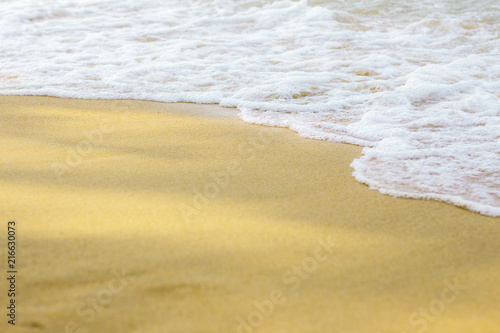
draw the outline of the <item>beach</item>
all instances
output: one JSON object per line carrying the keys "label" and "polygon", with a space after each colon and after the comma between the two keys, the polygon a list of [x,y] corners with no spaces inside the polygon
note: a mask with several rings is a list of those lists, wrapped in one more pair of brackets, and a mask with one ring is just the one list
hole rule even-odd
{"label": "beach", "polygon": [[[2,332],[102,332],[438,332],[498,332],[500,303],[500,218],[484,216],[443,202],[397,198],[372,190],[352,178],[351,162],[360,156],[363,147],[304,138],[289,129],[253,125],[237,119],[237,109],[208,105],[120,100],[87,100],[24,96],[1,96],[0,213],[6,230],[7,221],[15,221],[17,233],[17,312],[15,328],[6,322],[7,297],[2,297]],[[0,287],[2,294],[9,289],[8,281],[3,277]],[[7,248],[5,235],[0,236],[2,249]],[[7,261],[6,249],[2,261]]]}

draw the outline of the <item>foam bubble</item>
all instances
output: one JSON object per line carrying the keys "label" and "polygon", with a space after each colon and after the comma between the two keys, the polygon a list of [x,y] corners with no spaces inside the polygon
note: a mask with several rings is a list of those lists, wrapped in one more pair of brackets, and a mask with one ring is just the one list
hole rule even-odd
{"label": "foam bubble", "polygon": [[0,94],[47,95],[76,98],[141,99],[170,102],[216,103],[239,108],[241,119],[259,124],[288,127],[307,137],[364,145],[363,156],[352,164],[356,179],[390,195],[441,200],[492,216],[500,216],[500,121],[500,68],[499,57],[500,5],[493,0],[467,1],[406,1],[402,4],[389,1],[323,1],[319,4],[287,0],[195,1],[173,0],[167,1],[61,0],[55,1],[18,0],[1,2],[0,41]]}

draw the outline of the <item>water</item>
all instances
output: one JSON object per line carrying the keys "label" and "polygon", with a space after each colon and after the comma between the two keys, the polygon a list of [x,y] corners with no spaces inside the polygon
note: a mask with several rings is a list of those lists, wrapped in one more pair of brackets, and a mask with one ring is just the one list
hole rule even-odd
{"label": "water", "polygon": [[223,106],[237,107],[243,120],[264,125],[288,127],[306,137],[364,145],[363,156],[352,163],[355,178],[375,189],[396,196],[441,200],[487,215],[500,217],[500,3],[496,1],[392,1],[372,0],[350,1],[270,1],[258,0],[224,1],[149,0],[137,1],[69,1],[2,0],[0,4],[0,94],[35,95],[82,98],[129,98],[171,102],[217,103]]}

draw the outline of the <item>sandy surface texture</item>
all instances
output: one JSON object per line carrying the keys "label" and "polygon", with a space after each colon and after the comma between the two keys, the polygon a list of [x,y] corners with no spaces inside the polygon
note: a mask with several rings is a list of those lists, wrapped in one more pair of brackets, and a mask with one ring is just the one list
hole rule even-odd
{"label": "sandy surface texture", "polygon": [[362,153],[360,147],[301,138],[292,131],[248,124],[234,118],[237,111],[209,105],[169,104],[138,101],[98,101],[6,96],[0,98],[0,204],[2,276],[7,276],[7,221],[16,222],[16,327],[7,324],[9,280],[2,278],[0,284],[1,317],[0,330],[6,332],[212,332],[216,333],[291,332],[407,332],[500,332],[500,219],[485,217],[445,203],[394,198],[371,190],[353,180],[349,164]]}

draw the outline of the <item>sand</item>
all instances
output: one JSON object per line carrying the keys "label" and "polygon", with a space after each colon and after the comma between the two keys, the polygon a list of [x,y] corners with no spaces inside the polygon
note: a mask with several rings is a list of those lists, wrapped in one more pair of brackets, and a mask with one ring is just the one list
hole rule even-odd
{"label": "sand", "polygon": [[2,269],[5,273],[7,221],[15,220],[17,229],[17,312],[15,328],[7,324],[7,279],[0,281],[1,332],[71,332],[409,332],[499,332],[500,319],[500,219],[483,216],[445,203],[389,197],[354,181],[349,163],[361,154],[361,147],[306,139],[289,130],[247,124],[235,118],[236,110],[211,105],[171,104],[136,101],[102,101],[0,96],[1,149],[0,160],[0,220],[5,226],[1,236]]}

